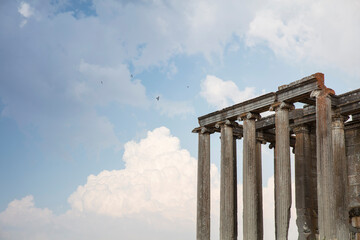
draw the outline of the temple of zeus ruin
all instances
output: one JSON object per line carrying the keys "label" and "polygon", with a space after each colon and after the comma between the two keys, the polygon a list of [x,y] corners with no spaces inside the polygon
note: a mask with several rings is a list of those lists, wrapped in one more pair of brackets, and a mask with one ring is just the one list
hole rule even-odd
{"label": "temple of zeus ruin", "polygon": [[[253,240],[264,239],[263,228],[262,171],[261,145],[268,142],[274,150],[275,235],[277,240],[287,240],[292,199],[291,190],[290,149],[295,153],[295,201],[297,217],[298,239],[342,240],[355,239],[360,240],[360,89],[338,95],[324,84],[324,75],[320,72],[297,81],[278,87],[278,91],[269,93],[200,117],[199,126],[192,131],[198,134],[197,218],[197,240],[210,240],[210,135],[219,131],[221,140],[220,221],[220,240],[234,240],[241,234],[244,240]],[[237,199],[236,140],[243,137],[243,208],[238,210]],[[237,232],[237,223],[238,212],[243,218],[243,232]],[[261,118],[260,113],[271,110],[274,114]],[[295,108],[293,103],[303,103],[302,108]]]}

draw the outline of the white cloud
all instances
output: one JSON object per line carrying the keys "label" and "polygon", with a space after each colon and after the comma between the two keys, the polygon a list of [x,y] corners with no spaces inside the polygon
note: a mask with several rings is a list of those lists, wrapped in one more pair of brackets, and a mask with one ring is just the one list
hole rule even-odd
{"label": "white cloud", "polygon": [[25,2],[21,2],[18,8],[18,11],[25,19],[22,20],[19,26],[20,26],[20,28],[24,27],[27,23],[27,18],[30,18],[34,13],[34,9],[30,7],[30,5],[29,4]]}
{"label": "white cloud", "polygon": [[230,81],[225,81],[221,79],[211,75],[207,75],[205,80],[201,81],[201,90],[200,95],[211,105],[219,109],[226,107],[232,104],[242,102],[248,99],[255,97],[255,88],[251,87],[246,87],[243,91],[239,90],[237,86],[234,82]]}
{"label": "white cloud", "polygon": [[257,11],[256,16],[249,25],[249,29],[247,33],[247,45],[253,46],[264,43],[270,47],[277,55],[293,61],[302,61],[306,60],[319,65],[326,65],[340,69],[351,75],[355,75],[360,76],[360,46],[359,48],[360,36],[360,5],[357,0],[343,1],[345,2],[319,0],[315,1],[292,1],[290,2],[279,0],[277,1],[270,1],[261,9]]}
{"label": "white cloud", "polygon": [[73,210],[83,211],[115,216],[128,216],[134,214],[140,214],[156,212],[171,220],[180,219],[193,220],[195,211],[193,204],[196,190],[196,186],[192,183],[196,180],[196,160],[190,156],[189,152],[180,148],[180,143],[178,138],[170,136],[170,132],[167,128],[163,127],[148,133],[147,137],[138,143],[134,142],[128,142],[125,146],[125,150],[123,160],[126,165],[124,170],[103,171],[97,176],[90,175],[87,182],[84,186],[80,186],[75,193],[70,196],[69,201]]}
{"label": "white cloud", "polygon": [[44,209],[36,208],[34,203],[34,199],[32,195],[29,195],[20,200],[15,200],[10,203],[5,211],[1,213],[0,221],[5,224],[12,226],[25,226],[30,223],[34,221],[43,225],[48,224],[52,216],[52,212],[46,208]]}
{"label": "white cloud", "polygon": [[[252,4],[246,4],[242,1],[227,1],[225,5],[222,1],[215,0],[207,1],[139,1],[127,4],[123,2],[109,1],[94,1],[97,14],[102,19],[103,23],[110,24],[117,24],[118,29],[127,29],[126,33],[121,36],[122,41],[128,48],[128,53],[132,55],[134,64],[139,68],[146,68],[150,66],[166,64],[169,59],[178,54],[202,54],[209,60],[216,59],[223,54],[224,48],[226,44],[233,41],[234,35],[242,35],[246,28],[248,22],[251,18],[253,13]],[[131,22],[133,26],[129,29],[125,23]]]}
{"label": "white cloud", "polygon": [[31,17],[34,13],[33,9],[31,8],[29,4],[25,2],[21,2],[19,8],[18,6],[18,11],[23,17],[27,18]]}
{"label": "white cloud", "polygon": [[70,211],[59,216],[55,215],[48,210],[35,207],[32,196],[27,196],[22,199],[11,202],[6,210],[0,213],[0,238],[3,240],[20,240],[24,239],[33,240],[60,240],[67,239],[71,240],[82,239],[96,240],[97,239],[148,239],[153,240],[164,239],[174,239],[179,240],[191,238],[193,233],[192,224],[176,221],[170,221],[155,214],[148,215],[146,220],[134,217],[124,218],[120,218],[88,213],[77,213]]}

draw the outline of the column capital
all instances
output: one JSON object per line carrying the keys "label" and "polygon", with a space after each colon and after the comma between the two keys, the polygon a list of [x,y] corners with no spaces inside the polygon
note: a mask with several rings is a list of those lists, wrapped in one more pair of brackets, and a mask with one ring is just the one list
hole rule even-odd
{"label": "column capital", "polygon": [[193,128],[192,133],[200,133],[202,134],[207,133],[211,134],[215,132],[215,128],[213,127],[198,127],[194,129]]}
{"label": "column capital", "polygon": [[288,111],[295,109],[294,105],[292,103],[288,103],[283,101],[284,102],[277,102],[271,105],[271,106],[269,110],[270,111],[276,111],[280,109],[290,110]]}
{"label": "column capital", "polygon": [[298,125],[294,127],[292,128],[294,129],[292,129],[295,134],[297,135],[301,133],[309,133],[309,131],[310,131],[308,126],[304,124],[300,124],[302,125]]}
{"label": "column capital", "polygon": [[256,132],[256,141],[261,143],[262,144],[266,144],[267,142],[265,139],[263,132]]}
{"label": "column capital", "polygon": [[333,114],[332,118],[333,122],[338,122],[336,121],[344,122],[348,120],[349,118],[349,116],[341,115],[340,113],[337,113]]}
{"label": "column capital", "polygon": [[259,120],[261,119],[261,115],[258,113],[250,112],[246,112],[248,113],[244,113],[238,116],[238,120],[242,120],[241,121],[245,120],[249,120],[253,119],[255,120]]}
{"label": "column capital", "polygon": [[232,127],[238,127],[238,123],[232,120],[227,119],[227,120],[219,122],[218,121],[215,125],[215,128],[219,128],[224,125],[226,125]]}
{"label": "column capital", "polygon": [[332,117],[332,128],[339,128],[344,129],[344,122],[349,118],[348,116],[344,116],[340,114],[334,114]]}
{"label": "column capital", "polygon": [[201,127],[200,133],[205,134],[203,133],[207,133],[211,134],[215,132],[215,130],[212,126],[211,128],[207,127]]}
{"label": "column capital", "polygon": [[323,88],[321,89],[313,90],[310,95],[310,97],[316,97],[314,98],[323,97],[330,97],[334,95],[335,95],[335,91],[333,89],[327,88]]}
{"label": "column capital", "polygon": [[232,136],[236,139],[240,139],[239,140],[243,138],[243,134],[235,134]]}

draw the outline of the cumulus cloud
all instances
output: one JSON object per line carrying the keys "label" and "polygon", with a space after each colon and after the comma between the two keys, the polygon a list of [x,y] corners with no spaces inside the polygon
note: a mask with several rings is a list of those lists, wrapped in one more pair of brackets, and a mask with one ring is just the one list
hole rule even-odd
{"label": "cumulus cloud", "polygon": [[211,75],[207,75],[205,79],[201,83],[201,90],[200,95],[211,105],[219,109],[229,106],[231,104],[238,103],[254,97],[255,97],[255,88],[251,87],[246,87],[243,91],[239,90],[237,86],[234,82],[230,81],[225,81],[221,79]]}
{"label": "cumulus cloud", "polygon": [[42,225],[48,223],[52,217],[52,213],[49,209],[45,208],[44,209],[36,208],[34,203],[34,199],[32,195],[29,195],[20,200],[15,200],[10,203],[5,211],[1,213],[0,221],[4,224],[5,223],[12,226],[25,226],[30,223],[34,221]]}
{"label": "cumulus cloud", "polygon": [[96,176],[92,175],[88,177],[87,183],[79,188],[68,198],[73,210],[97,213],[114,216],[127,216],[136,214],[156,212],[169,219],[182,219],[193,220],[195,211],[194,204],[196,193],[196,160],[192,158],[187,150],[181,149],[179,139],[170,135],[169,129],[162,127],[148,133],[147,137],[138,143],[134,142],[128,142],[125,146],[125,150],[123,158],[126,167],[122,170],[104,171]]}
{"label": "cumulus cloud", "polygon": [[258,10],[255,17],[250,24],[246,37],[248,46],[254,46],[264,43],[279,56],[295,61],[304,60],[321,65],[328,65],[342,70],[350,74],[360,76],[359,63],[360,65],[360,51],[358,42],[360,42],[360,17],[358,13],[360,9],[359,1],[351,0],[343,2],[318,0],[316,1],[293,1],[289,2],[280,0],[278,1],[271,1],[262,8]]}
{"label": "cumulus cloud", "polygon": [[119,218],[97,214],[85,213],[78,214],[71,211],[58,216],[53,214],[48,210],[35,207],[32,196],[27,196],[22,199],[11,202],[6,210],[0,213],[0,238],[4,240],[19,240],[23,239],[36,240],[43,239],[60,240],[67,239],[71,240],[82,239],[96,240],[97,239],[147,239],[153,240],[164,239],[174,239],[178,240],[185,239],[189,239],[193,237],[193,224],[188,224],[177,221],[170,221],[155,214],[149,215],[147,220],[140,219],[135,217],[125,218],[127,217]]}

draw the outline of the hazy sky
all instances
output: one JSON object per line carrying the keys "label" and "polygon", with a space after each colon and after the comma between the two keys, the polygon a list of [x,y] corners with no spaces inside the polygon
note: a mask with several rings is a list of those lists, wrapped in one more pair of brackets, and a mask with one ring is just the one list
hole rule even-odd
{"label": "hazy sky", "polygon": [[[0,0],[0,239],[127,239],[181,240],[195,238],[197,145],[197,135],[190,132],[198,125],[196,117],[271,91],[276,91],[277,87],[317,72],[324,72],[326,85],[340,94],[360,87],[360,2],[356,0],[297,0],[293,1],[277,0],[260,1],[230,0],[92,0],[36,0],[30,1]],[[264,227],[266,239],[274,239],[273,200],[273,151],[263,144]],[[219,134],[214,134],[211,139],[212,183],[212,239],[218,239],[219,195]],[[239,239],[242,239],[242,141],[238,140]],[[294,220],[289,239],[295,239]]]}

